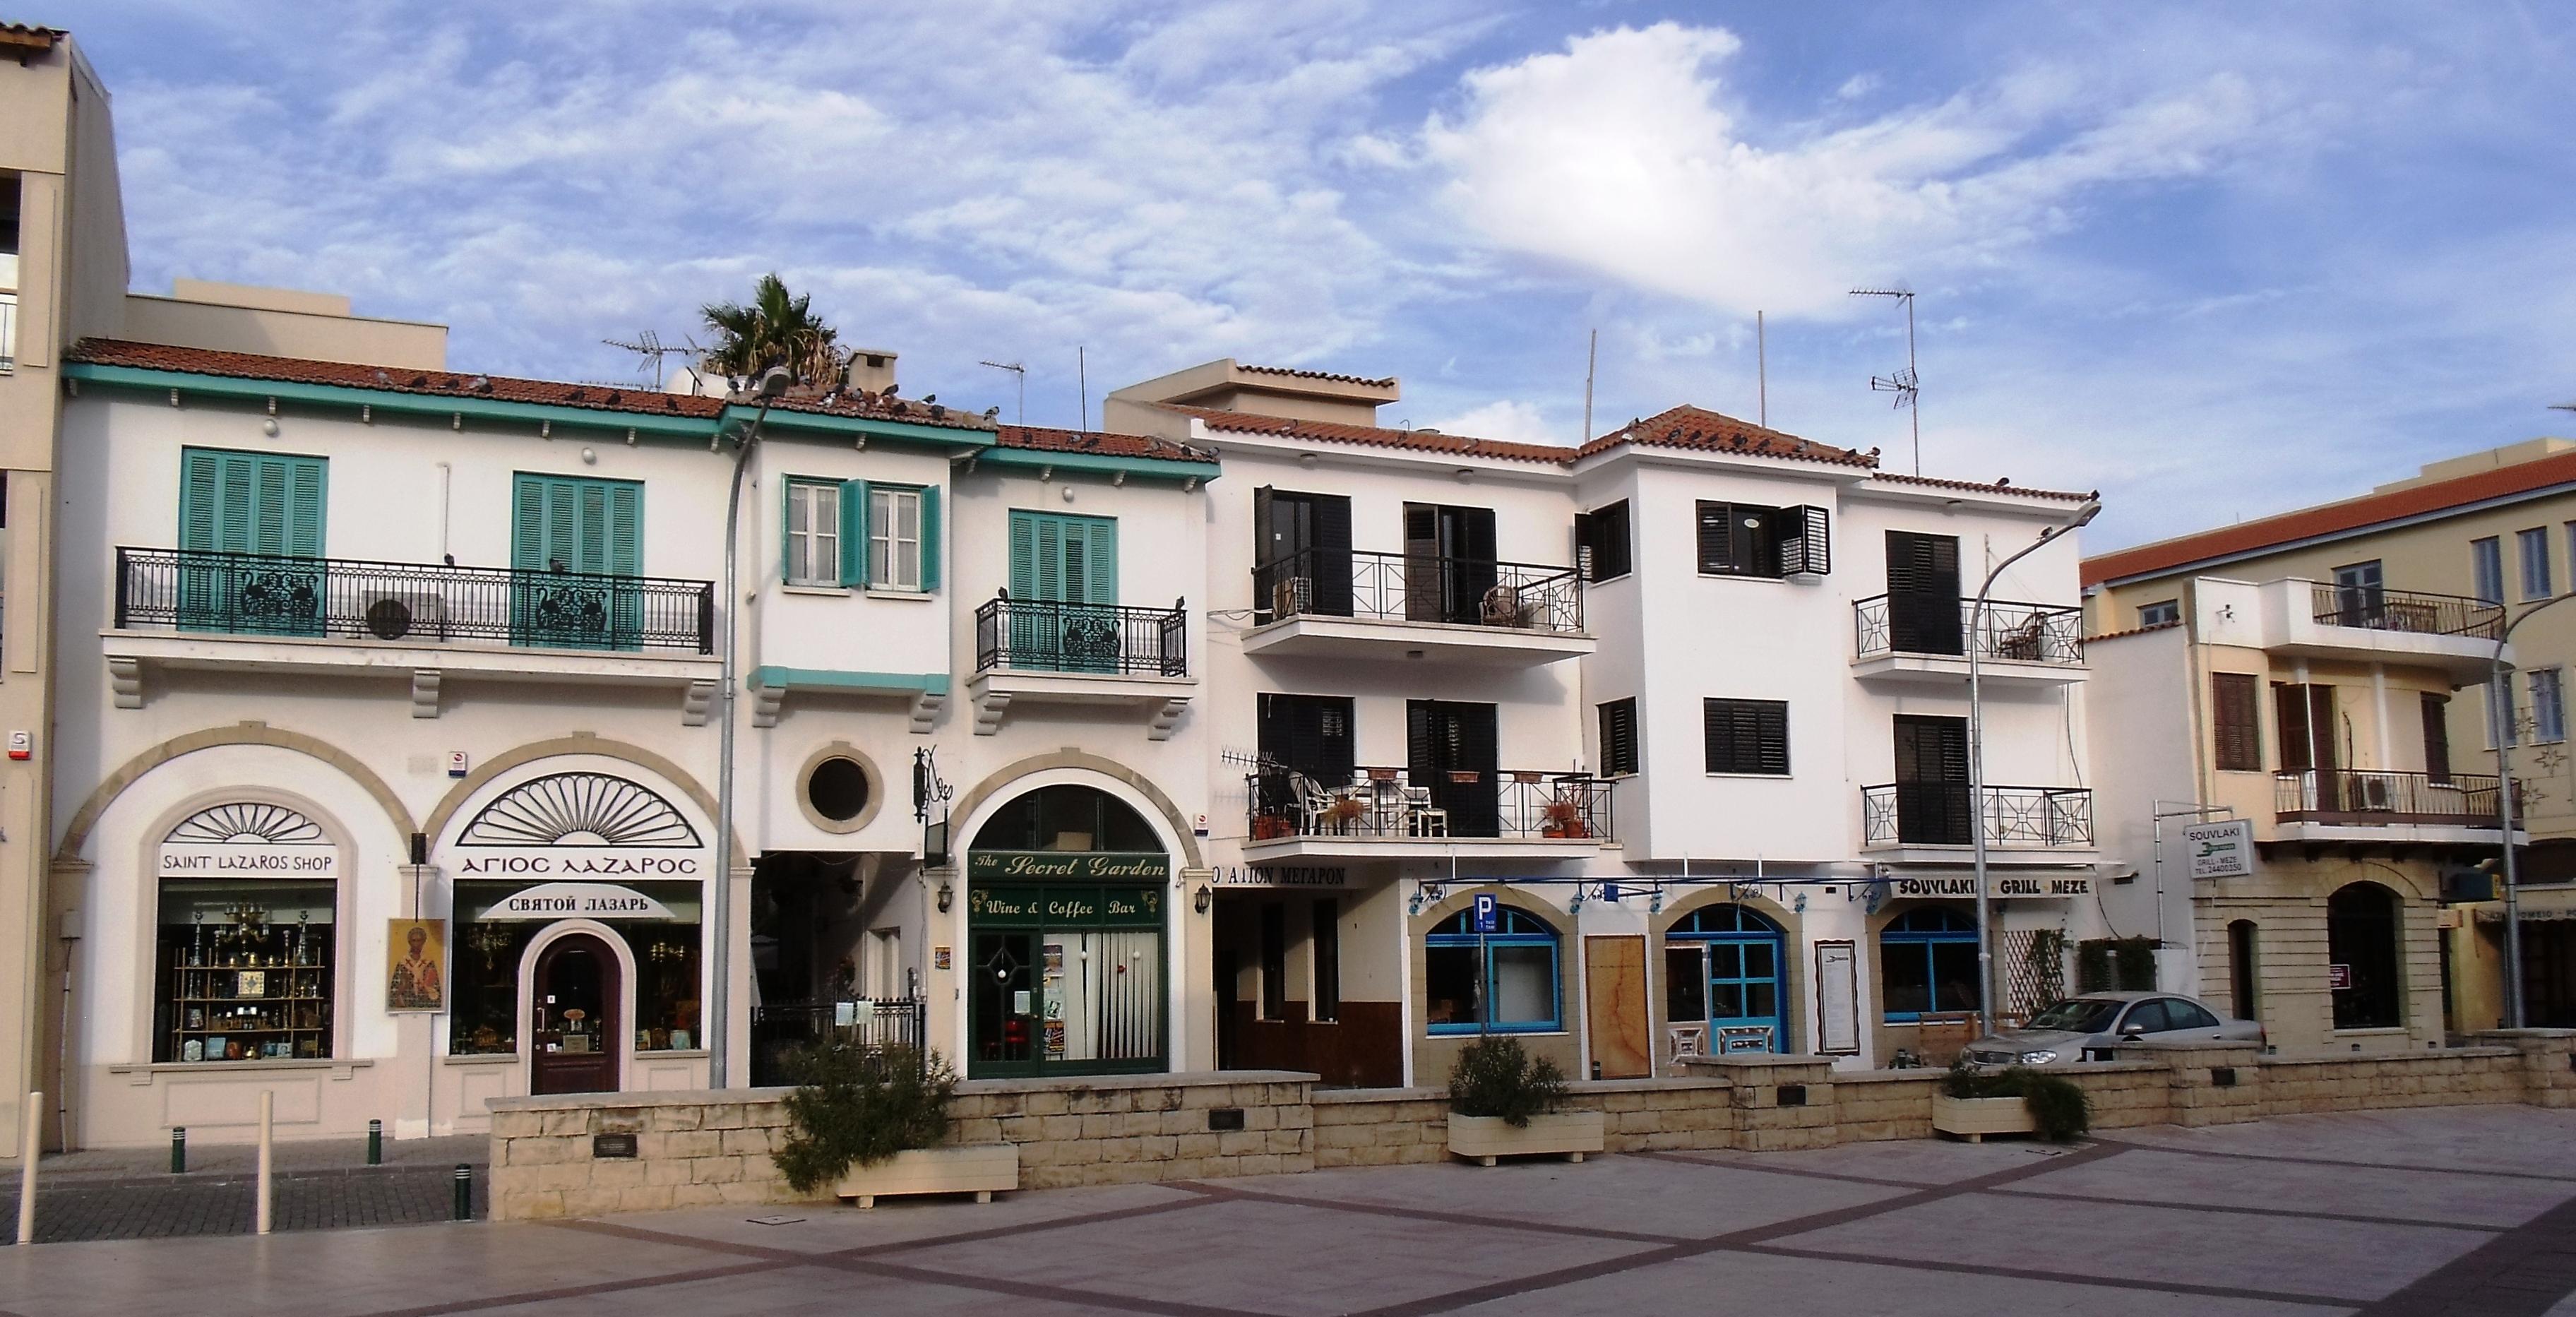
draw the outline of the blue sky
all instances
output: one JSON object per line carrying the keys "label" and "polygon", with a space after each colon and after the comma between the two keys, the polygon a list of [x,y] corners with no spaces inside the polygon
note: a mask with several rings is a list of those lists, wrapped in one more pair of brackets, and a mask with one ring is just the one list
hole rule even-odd
{"label": "blue sky", "polygon": [[2106,492],[2091,546],[2110,547],[2363,491],[2435,457],[2575,429],[2576,328],[2576,155],[2567,138],[2576,10],[2565,4],[1568,4],[1260,0],[1256,3],[487,4],[304,6],[192,1],[88,4],[20,16],[72,27],[114,91],[137,287],[183,275],[349,292],[362,312],[447,321],[458,366],[571,379],[632,379],[634,360],[597,342],[648,327],[679,340],[695,311],[776,268],[858,343],[900,351],[906,392],[1012,411],[1012,379],[978,360],[1026,362],[1030,423],[1075,422],[1077,345],[1087,349],[1093,416],[1105,389],[1217,356],[1403,377],[1405,397],[1383,419],[1509,439],[1578,439],[1587,331],[1601,333],[1595,432],[1682,401],[1755,415],[1754,311],[1767,313],[1771,423],[1908,466],[1906,422],[1867,381],[1903,363],[1902,318],[1844,291],[1857,283],[1917,290],[1926,473]]}

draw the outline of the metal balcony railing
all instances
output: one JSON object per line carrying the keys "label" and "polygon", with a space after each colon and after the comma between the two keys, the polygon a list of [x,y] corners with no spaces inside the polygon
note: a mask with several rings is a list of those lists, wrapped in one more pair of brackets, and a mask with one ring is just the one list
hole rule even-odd
{"label": "metal balcony railing", "polygon": [[2490,640],[2498,639],[2505,621],[2502,605],[2471,598],[2387,589],[2375,586],[2351,586],[2311,582],[2313,619],[2320,624],[2432,635],[2451,635]]}
{"label": "metal balcony railing", "polygon": [[1584,629],[1583,595],[1575,568],[1413,554],[1307,548],[1254,568],[1254,607],[1258,624],[1298,616],[1348,617],[1578,634]]}
{"label": "metal balcony railing", "polygon": [[1167,609],[1018,600],[1003,595],[981,605],[976,613],[976,671],[1008,670],[1174,677],[1186,676],[1186,609],[1182,600]]}
{"label": "metal balcony railing", "polygon": [[2428,773],[2356,769],[2278,771],[2275,778],[2275,808],[2279,822],[2313,822],[2367,826],[2412,824],[2501,830],[2497,776],[2454,773],[2441,778]]}
{"label": "metal balcony railing", "polygon": [[529,647],[712,653],[714,595],[712,582],[650,577],[119,547],[114,618],[119,628],[169,628],[189,632],[430,644],[466,641]]}
{"label": "metal balcony railing", "polygon": [[1974,623],[1974,599],[1953,600],[1946,596],[1907,596],[1882,594],[1855,602],[1855,654],[1862,659],[1890,653],[1965,657],[1973,633],[1981,639],[1980,659],[2071,665],[2082,664],[2080,607],[1988,600],[1981,632]]}
{"label": "metal balcony railing", "polygon": [[[1863,787],[1864,843],[1871,846],[1896,845],[1972,846],[1969,786],[1963,782],[1905,782]],[[2092,791],[2085,788],[2010,786],[1984,787],[1986,840],[1989,847],[2022,849],[2090,846],[2094,838]]]}
{"label": "metal balcony railing", "polygon": [[1359,767],[1346,774],[1312,774],[1280,766],[1265,766],[1247,776],[1250,840],[1258,842],[1297,837],[1374,838],[1490,838],[1606,840],[1613,838],[1613,782],[1585,775],[1518,770],[1462,770],[1418,775],[1405,768]]}

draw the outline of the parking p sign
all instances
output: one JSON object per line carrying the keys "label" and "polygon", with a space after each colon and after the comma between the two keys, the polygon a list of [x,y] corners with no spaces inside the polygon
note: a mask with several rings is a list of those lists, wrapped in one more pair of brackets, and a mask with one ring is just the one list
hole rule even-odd
{"label": "parking p sign", "polygon": [[1474,898],[1474,931],[1479,934],[1492,934],[1498,930],[1498,903],[1496,897],[1489,893],[1479,893]]}

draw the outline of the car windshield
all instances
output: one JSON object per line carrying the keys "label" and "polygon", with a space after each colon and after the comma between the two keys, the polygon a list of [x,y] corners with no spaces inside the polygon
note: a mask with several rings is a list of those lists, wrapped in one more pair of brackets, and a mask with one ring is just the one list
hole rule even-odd
{"label": "car windshield", "polygon": [[2063,1000],[2045,1009],[2030,1019],[2026,1027],[2033,1030],[2060,1031],[2091,1034],[2107,1031],[2123,1004],[2116,1000],[2086,999],[2079,998]]}

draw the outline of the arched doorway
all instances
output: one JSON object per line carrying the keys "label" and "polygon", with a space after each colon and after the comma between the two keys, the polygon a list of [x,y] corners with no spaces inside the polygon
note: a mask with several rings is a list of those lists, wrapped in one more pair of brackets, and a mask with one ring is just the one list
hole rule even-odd
{"label": "arched doorway", "polygon": [[969,1077],[1155,1072],[1166,1068],[1168,1025],[1165,941],[1171,858],[1161,839],[1138,811],[1103,789],[1061,782],[1032,789],[1001,805],[977,830],[967,851],[967,1016]]}
{"label": "arched doorway", "polygon": [[1705,1047],[1711,1052],[1788,1051],[1787,998],[1784,980],[1785,936],[1779,925],[1757,911],[1734,902],[1709,905],[1683,916],[1665,935],[1667,1014],[1671,1026],[1706,1025]]}
{"label": "arched doorway", "polygon": [[620,1087],[619,1032],[622,980],[617,956],[603,939],[583,931],[558,937],[540,950],[528,979],[527,1016],[531,1029],[530,1092],[536,1095],[617,1091]]}
{"label": "arched doorway", "polygon": [[2334,1029],[2397,1028],[2403,1024],[2399,943],[2399,899],[2393,891],[2376,883],[2364,881],[2348,884],[2330,895],[2327,904],[2329,944],[2329,982]]}

